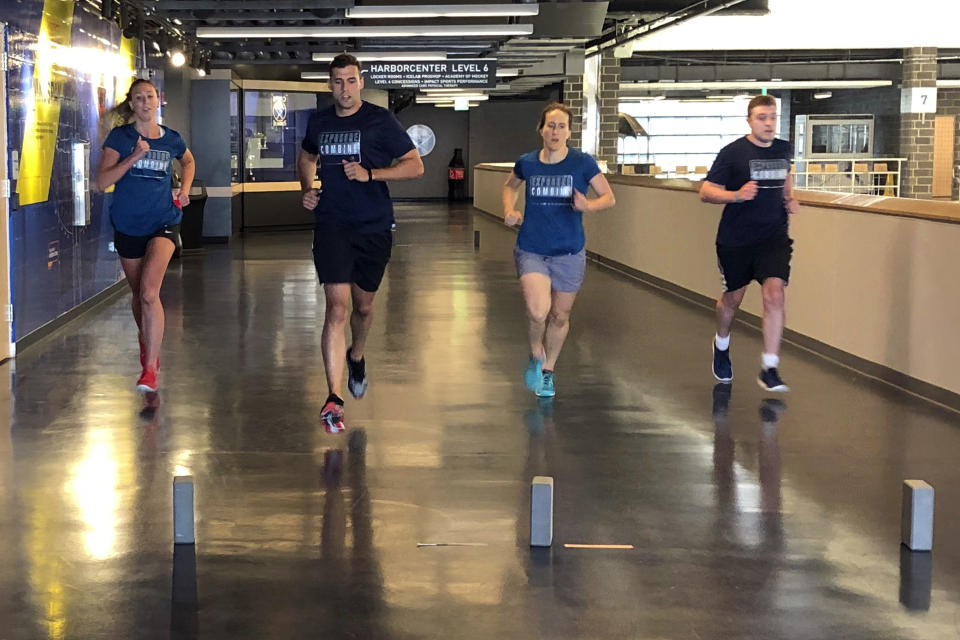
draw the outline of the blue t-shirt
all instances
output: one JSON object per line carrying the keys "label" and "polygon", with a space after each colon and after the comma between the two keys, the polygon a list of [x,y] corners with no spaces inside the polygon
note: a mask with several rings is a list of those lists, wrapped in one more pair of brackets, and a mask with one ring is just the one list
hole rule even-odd
{"label": "blue t-shirt", "polygon": [[343,169],[343,161],[360,163],[364,168],[375,169],[390,167],[393,161],[416,147],[398,120],[389,110],[363,101],[359,110],[351,116],[338,117],[333,106],[315,112],[310,116],[302,146],[307,153],[320,156],[320,178],[322,185],[315,213],[317,221],[331,221],[362,233],[376,233],[389,230],[393,222],[393,208],[387,185],[384,181],[362,182],[349,180]]}
{"label": "blue t-shirt", "polygon": [[[163,135],[156,139],[145,138],[151,149],[127,172],[116,183],[110,211],[111,222],[116,230],[130,236],[148,236],[163,227],[178,224],[182,217],[182,211],[174,204],[172,196],[171,169],[172,158],[182,159],[187,147],[180,134],[169,128],[161,127]],[[140,136],[132,122],[112,129],[102,146],[117,151],[121,161],[133,153]]]}
{"label": "blue t-shirt", "polygon": [[591,156],[577,149],[570,148],[564,161],[554,164],[546,164],[539,160],[540,150],[522,155],[516,162],[513,171],[518,178],[525,181],[525,205],[523,221],[518,235],[517,246],[524,251],[551,256],[579,253],[585,247],[585,237],[582,222],[582,213],[573,208],[574,190],[586,195],[591,179],[601,172],[597,164]]}
{"label": "blue t-shirt", "polygon": [[759,243],[778,235],[786,235],[788,231],[788,215],[784,201],[784,185],[789,176],[792,151],[790,143],[784,140],[774,139],[770,147],[761,147],[754,144],[745,136],[725,146],[718,154],[705,180],[734,192],[751,180],[757,180],[758,190],[755,199],[739,203],[728,203],[724,208],[717,235],[717,244],[723,246],[743,246]]}

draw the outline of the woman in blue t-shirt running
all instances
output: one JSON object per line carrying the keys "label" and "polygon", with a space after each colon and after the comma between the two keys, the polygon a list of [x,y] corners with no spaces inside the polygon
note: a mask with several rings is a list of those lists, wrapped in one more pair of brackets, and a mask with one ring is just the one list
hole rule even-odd
{"label": "woman in blue t-shirt running", "polygon": [[[105,141],[97,176],[97,187],[103,191],[115,184],[109,215],[115,230],[114,245],[120,257],[122,267],[132,292],[132,311],[137,324],[142,373],[137,383],[138,390],[155,393],[158,389],[159,353],[164,331],[164,314],[159,295],[165,271],[179,241],[179,225],[194,176],[194,160],[182,137],[175,131],[157,124],[159,96],[156,88],[148,79],[137,79],[132,84],[124,101],[115,110],[123,123],[111,130]],[[180,188],[171,188],[172,158],[178,159],[182,176]]]}
{"label": "woman in blue t-shirt running", "polygon": [[[554,397],[554,368],[569,328],[569,316],[585,272],[585,240],[581,213],[605,210],[615,204],[615,199],[607,181],[593,158],[579,150],[566,147],[570,136],[571,112],[562,103],[551,103],[541,113],[538,129],[543,140],[543,149],[520,156],[503,188],[504,221],[509,227],[521,224],[514,256],[527,311],[530,357],[524,377],[525,385],[540,397]],[[520,186],[526,182],[524,215],[515,209]],[[598,197],[588,199],[585,194],[592,186]]]}

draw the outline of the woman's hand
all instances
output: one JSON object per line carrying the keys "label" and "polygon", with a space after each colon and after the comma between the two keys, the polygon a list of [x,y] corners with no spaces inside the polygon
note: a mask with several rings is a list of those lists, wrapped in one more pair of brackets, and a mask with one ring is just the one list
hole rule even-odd
{"label": "woman's hand", "polygon": [[150,150],[149,143],[141,137],[138,136],[138,140],[131,156],[132,164],[134,164],[147,154]]}
{"label": "woman's hand", "polygon": [[177,188],[172,190],[173,198],[178,203],[181,208],[187,206],[190,202],[189,193],[181,188]]}
{"label": "woman's hand", "polygon": [[586,213],[591,211],[592,209],[591,205],[585,195],[575,190],[573,200],[573,208],[578,211]]}

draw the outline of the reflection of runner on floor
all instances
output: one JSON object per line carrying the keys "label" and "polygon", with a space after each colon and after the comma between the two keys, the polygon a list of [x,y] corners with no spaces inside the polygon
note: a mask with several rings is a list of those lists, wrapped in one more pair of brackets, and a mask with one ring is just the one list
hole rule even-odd
{"label": "reflection of runner on floor", "polygon": [[[569,329],[569,315],[585,274],[585,239],[582,221],[583,212],[599,211],[615,205],[614,195],[594,159],[580,150],[569,148],[571,113],[563,104],[552,103],[543,110],[538,126],[543,142],[543,149],[520,156],[503,188],[504,222],[510,226],[521,224],[514,256],[528,317],[529,362],[524,378],[527,387],[542,398],[555,395],[554,368]],[[522,216],[515,208],[520,186],[526,183],[524,212]],[[591,186],[599,197],[587,199],[586,194]]]}
{"label": "reflection of runner on floor", "polygon": [[796,213],[798,205],[792,194],[792,179],[790,175],[791,146],[787,141],[776,139],[777,107],[773,96],[762,95],[750,100],[747,119],[751,133],[722,148],[700,189],[701,199],[706,202],[725,205],[717,233],[716,250],[725,290],[717,303],[717,330],[713,347],[713,374],[720,382],[730,382],[733,376],[729,352],[730,332],[733,320],[751,281],[756,280],[761,284],[763,299],[763,328],[764,348],[758,382],[767,391],[788,391],[778,372],[780,347],[785,320],[785,289],[789,279],[793,240],[788,236],[788,214]]}
{"label": "reflection of runner on floor", "polygon": [[[323,285],[326,301],[322,340],[322,353],[329,393],[321,412],[321,419],[328,433],[337,433],[345,430],[341,380],[346,366],[348,370],[348,389],[355,398],[361,398],[367,389],[364,349],[372,321],[373,302],[392,252],[393,207],[385,181],[417,178],[423,174],[423,164],[412,142],[395,116],[387,110],[360,100],[364,82],[359,61],[349,54],[340,54],[331,61],[329,84],[335,105],[311,114],[298,160],[298,169],[304,207],[315,212],[313,255],[319,280]],[[349,314],[352,344],[347,349],[345,337],[348,312],[352,302],[352,310]],[[318,159],[322,189],[314,189]]]}

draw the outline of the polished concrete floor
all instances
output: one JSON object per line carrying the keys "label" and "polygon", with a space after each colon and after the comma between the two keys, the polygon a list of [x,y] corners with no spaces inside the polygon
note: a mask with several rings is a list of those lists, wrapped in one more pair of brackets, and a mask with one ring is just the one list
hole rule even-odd
{"label": "polished concrete floor", "polygon": [[[574,311],[571,334],[558,367],[556,400],[538,402],[519,383],[526,358],[524,317],[510,252],[515,235],[485,215],[439,205],[400,205],[394,260],[375,305],[377,315],[368,350],[369,394],[347,404],[347,435],[326,436],[317,419],[326,392],[320,358],[323,299],[312,268],[309,232],[251,234],[227,247],[212,246],[171,266],[162,293],[168,315],[159,406],[150,410],[133,388],[138,369],[135,332],[125,296],[36,344],[0,370],[9,384],[0,420],[0,640],[185,638],[744,639],[928,639],[960,637],[960,416],[788,345],[781,371],[794,390],[779,402],[768,400],[754,382],[760,347],[758,332],[738,326],[733,341],[734,385],[716,387],[709,370],[712,312],[592,265]],[[924,478],[938,489],[934,553],[910,554],[899,546],[900,486],[904,478]],[[553,549],[528,548],[529,481],[536,474],[556,478],[556,523]],[[197,547],[172,547],[172,478],[180,472],[196,477]],[[632,549],[573,549],[573,544],[633,545]]]}

